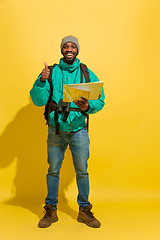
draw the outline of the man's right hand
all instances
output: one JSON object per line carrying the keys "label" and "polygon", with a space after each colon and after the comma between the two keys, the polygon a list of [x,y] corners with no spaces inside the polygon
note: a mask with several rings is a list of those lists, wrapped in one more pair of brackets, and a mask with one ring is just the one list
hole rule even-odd
{"label": "man's right hand", "polygon": [[48,66],[46,62],[44,63],[45,67],[42,71],[42,74],[40,79],[42,83],[43,82],[47,80],[45,79],[48,79],[50,73],[50,69],[49,71]]}

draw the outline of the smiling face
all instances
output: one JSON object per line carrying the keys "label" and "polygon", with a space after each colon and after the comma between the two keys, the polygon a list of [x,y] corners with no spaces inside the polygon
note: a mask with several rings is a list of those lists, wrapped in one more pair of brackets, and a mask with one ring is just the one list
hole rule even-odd
{"label": "smiling face", "polygon": [[64,44],[62,49],[62,53],[64,57],[64,62],[68,64],[72,64],[76,61],[76,57],[78,53],[78,50],[76,44],[75,44],[71,42],[68,42]]}

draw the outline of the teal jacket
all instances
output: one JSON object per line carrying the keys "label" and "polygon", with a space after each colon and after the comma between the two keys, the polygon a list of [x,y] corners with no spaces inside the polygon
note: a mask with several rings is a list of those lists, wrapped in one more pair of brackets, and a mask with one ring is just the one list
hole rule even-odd
{"label": "teal jacket", "polygon": [[[80,60],[78,59],[71,65],[67,65],[67,64],[63,62],[63,58],[61,58],[59,63],[53,69],[52,77],[53,93],[52,100],[53,100],[58,104],[60,99],[63,99],[63,85],[68,84],[75,84],[80,83],[81,79]],[[71,111],[65,123],[63,120],[64,113],[58,115],[59,126],[60,130],[64,131],[73,132],[77,131],[85,127],[86,125],[86,118],[81,112]],[[50,94],[50,85],[48,81],[42,82],[40,80],[41,75],[40,75],[35,82],[30,92],[30,95],[33,102],[36,106],[43,106],[47,104]],[[89,110],[85,113],[91,114],[95,113],[101,110],[105,104],[104,101],[105,96],[104,95],[104,89],[102,89],[102,94],[100,99],[98,100],[92,100],[88,101],[89,103]],[[88,68],[90,78],[90,82],[95,82],[99,81],[96,75],[89,69]],[[50,113],[50,124],[54,126],[55,126],[54,119],[54,111]],[[71,103],[70,107],[77,107],[77,105],[72,102]],[[83,81],[85,84],[85,79],[83,75]]]}

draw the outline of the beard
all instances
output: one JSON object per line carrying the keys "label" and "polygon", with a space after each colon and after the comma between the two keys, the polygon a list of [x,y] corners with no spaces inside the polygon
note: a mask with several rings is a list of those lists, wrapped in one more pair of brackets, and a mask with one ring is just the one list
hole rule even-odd
{"label": "beard", "polygon": [[76,58],[76,55],[74,55],[72,59],[70,59],[66,58],[64,54],[63,54],[65,62],[68,64],[73,64]]}

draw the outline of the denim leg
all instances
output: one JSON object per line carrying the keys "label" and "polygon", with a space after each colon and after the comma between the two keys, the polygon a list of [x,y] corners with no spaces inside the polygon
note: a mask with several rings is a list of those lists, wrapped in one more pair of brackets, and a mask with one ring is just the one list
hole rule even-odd
{"label": "denim leg", "polygon": [[74,168],[75,166],[77,184],[79,193],[78,194],[77,201],[80,206],[86,206],[90,204],[89,200],[88,202],[89,190],[89,178],[87,170],[88,166],[88,163],[87,163],[89,156],[89,140],[88,133],[87,129],[83,129],[75,133],[70,133],[69,136],[68,141],[73,158]]}
{"label": "denim leg", "polygon": [[48,159],[49,167],[47,177],[47,186],[48,192],[45,202],[46,206],[48,204],[57,205],[58,201],[58,196],[59,180],[59,176],[60,168],[61,168],[64,157],[64,154],[67,147],[67,133],[63,132],[59,132],[61,133],[58,135],[55,134],[55,129],[54,127],[50,127],[48,130],[48,138],[47,143]]}

